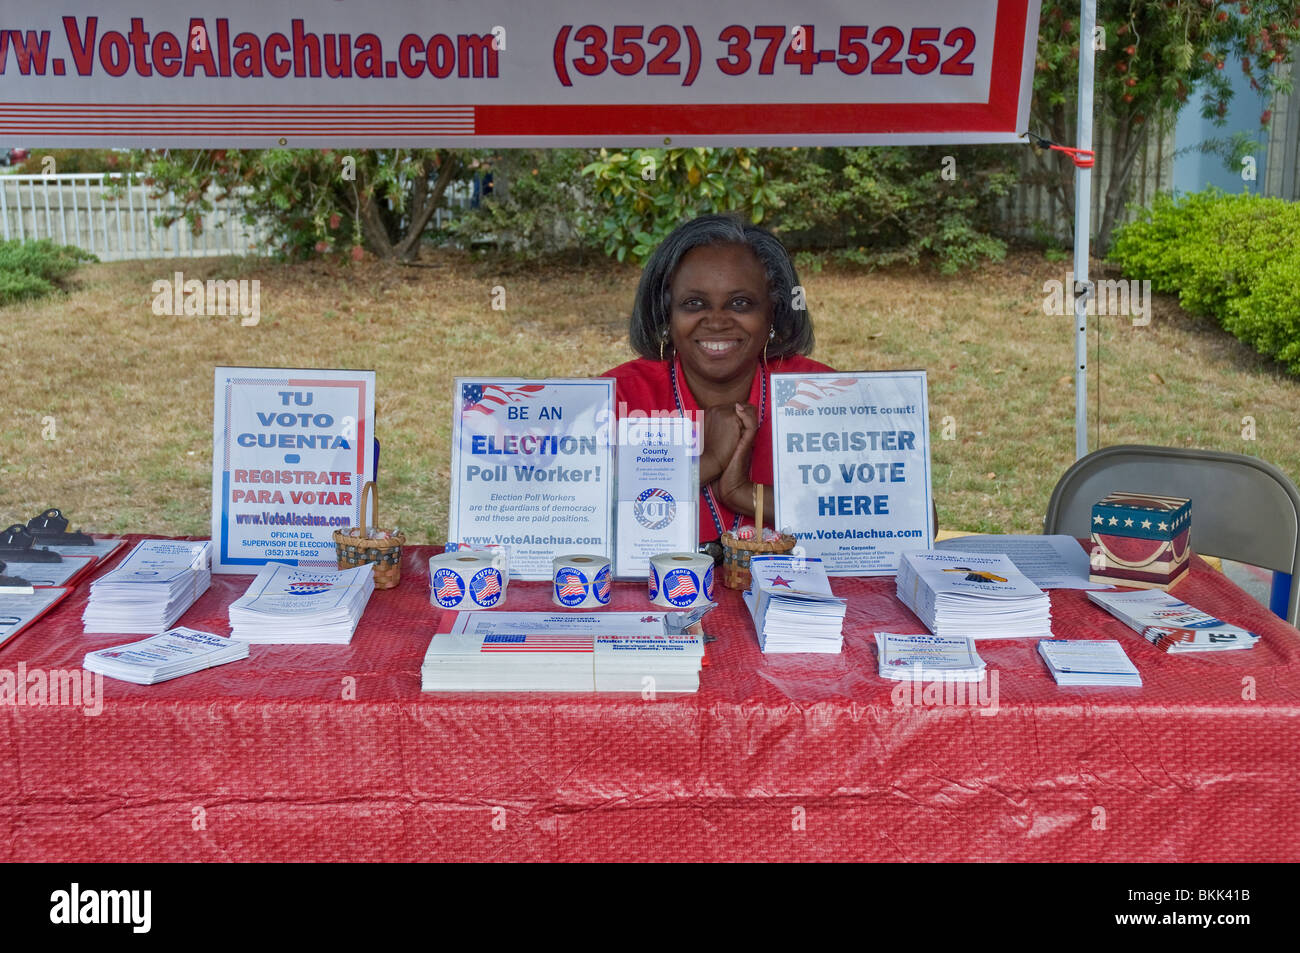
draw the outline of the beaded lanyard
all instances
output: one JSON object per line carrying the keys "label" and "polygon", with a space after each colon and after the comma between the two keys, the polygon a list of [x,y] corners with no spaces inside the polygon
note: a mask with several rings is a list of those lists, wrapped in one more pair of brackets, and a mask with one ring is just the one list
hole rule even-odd
{"label": "beaded lanyard", "polygon": [[[709,508],[711,516],[720,537],[725,532],[718,507],[711,486],[704,486],[701,491]],[[670,378],[676,409],[684,418],[686,414],[680,392],[677,373],[677,361],[675,356],[670,365]],[[760,400],[758,426],[760,431],[765,418],[767,395],[767,375],[764,368],[759,368],[760,382]],[[742,517],[737,513],[733,527],[733,532],[740,527]]]}

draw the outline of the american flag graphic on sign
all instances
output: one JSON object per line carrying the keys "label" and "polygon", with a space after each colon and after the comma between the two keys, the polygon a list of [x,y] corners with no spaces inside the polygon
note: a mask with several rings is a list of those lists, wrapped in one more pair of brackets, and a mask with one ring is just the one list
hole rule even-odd
{"label": "american flag graphic on sign", "polygon": [[672,599],[692,597],[698,592],[697,588],[692,578],[686,574],[682,574],[677,580],[667,594]]}
{"label": "american flag graphic on sign", "polygon": [[462,593],[457,577],[453,574],[448,573],[444,576],[440,585],[437,591],[438,598],[458,599]]}
{"label": "american flag graphic on sign", "polygon": [[484,638],[480,648],[482,653],[542,653],[546,652],[583,653],[593,653],[593,637],[588,635],[538,634],[510,634],[508,635],[489,635]]}
{"label": "american flag graphic on sign", "polygon": [[491,384],[466,383],[462,386],[463,413],[475,411],[489,416],[502,407],[531,399],[544,389],[544,384],[526,384],[513,387]]}
{"label": "american flag graphic on sign", "polygon": [[570,572],[561,575],[560,580],[560,586],[557,593],[561,596],[581,596],[585,595],[585,586],[578,574]]}
{"label": "american flag graphic on sign", "polygon": [[837,394],[854,386],[858,380],[851,378],[829,380],[777,380],[776,403],[778,408],[789,407],[796,409],[807,409],[818,401]]}

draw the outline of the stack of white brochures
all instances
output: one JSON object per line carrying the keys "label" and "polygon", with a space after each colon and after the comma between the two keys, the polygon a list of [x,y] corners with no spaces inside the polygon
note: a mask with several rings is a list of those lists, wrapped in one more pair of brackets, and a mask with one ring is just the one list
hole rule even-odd
{"label": "stack of white brochures", "polygon": [[84,669],[109,677],[138,684],[150,685],[219,665],[247,658],[250,646],[244,642],[184,627],[177,627],[134,643],[87,653],[83,662]]}
{"label": "stack of white brochures", "polygon": [[936,635],[976,638],[1050,637],[1050,599],[1002,554],[974,553],[929,550],[902,553],[897,580],[897,596]]}
{"label": "stack of white brochures", "polygon": [[232,638],[252,643],[301,644],[349,644],[374,588],[373,565],[369,564],[342,571],[303,568],[276,563],[264,566],[243,596],[230,605],[229,612]]}
{"label": "stack of white brochures", "polygon": [[92,583],[88,602],[83,613],[84,631],[88,633],[160,633],[171,627],[210,585],[210,542],[188,542],[165,540],[144,540],[114,569]]}
{"label": "stack of white brochures", "polygon": [[1117,591],[1089,592],[1088,598],[1108,611],[1160,649],[1170,654],[1254,648],[1260,636],[1247,630],[1229,624],[1181,601],[1163,590],[1146,590],[1121,592]]}
{"label": "stack of white brochures", "polygon": [[703,655],[702,635],[667,631],[661,613],[621,612],[580,613],[494,612],[443,613],[440,631],[433,637],[421,668],[423,691],[590,691],[696,692]]}
{"label": "stack of white brochures", "polygon": [[981,681],[985,674],[985,662],[979,656],[971,639],[928,635],[903,635],[878,631],[875,635],[878,655],[878,669],[880,677],[900,681]]}
{"label": "stack of white brochures", "polygon": [[670,632],[661,628],[655,628],[645,621],[650,616],[632,612],[638,621],[638,628],[625,630],[606,625],[596,636],[593,655],[595,688],[596,692],[641,692],[649,699],[656,692],[696,692],[699,687],[699,676],[704,653],[703,635],[686,632]]}
{"label": "stack of white brochures", "polygon": [[842,646],[842,629],[847,607],[845,599],[833,595],[821,558],[781,555],[753,556],[750,563],[751,587],[743,595],[753,616],[761,650],[770,654],[801,653],[840,653]]}
{"label": "stack of white brochures", "polygon": [[1142,683],[1140,675],[1120,644],[1114,640],[1075,640],[1053,639],[1039,641],[1038,650],[1058,684],[1070,686],[1129,686],[1140,687]]}

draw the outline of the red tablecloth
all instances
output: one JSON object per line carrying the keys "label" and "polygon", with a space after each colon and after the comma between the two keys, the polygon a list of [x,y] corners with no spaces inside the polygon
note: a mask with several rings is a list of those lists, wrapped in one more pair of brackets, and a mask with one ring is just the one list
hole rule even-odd
{"label": "red tablecloth", "polygon": [[[253,646],[250,659],[150,688],[105,679],[101,714],[74,707],[0,706],[0,859],[55,861],[166,860],[769,860],[1300,861],[1300,634],[1199,561],[1177,595],[1264,636],[1252,652],[1165,657],[1075,591],[1052,592],[1055,635],[1119,638],[1143,675],[1143,688],[1058,688],[1038,658],[1033,640],[981,641],[979,650],[997,676],[996,704],[897,704],[893,685],[876,678],[872,631],[922,632],[924,627],[893,597],[893,578],[832,581],[850,601],[842,656],[762,656],[738,593],[725,591],[705,627],[715,636],[697,695],[421,694],[418,670],[439,612],[428,604],[425,548],[409,549],[403,585],[374,595],[351,646]],[[73,669],[88,651],[132,640],[83,634],[80,617],[89,589],[85,582],[50,616],[0,649],[0,669]],[[219,576],[181,624],[228,634],[227,606],[245,590],[250,576]],[[509,589],[509,609],[549,609],[549,586],[514,582]],[[645,609],[644,588],[620,583],[613,608]]]}

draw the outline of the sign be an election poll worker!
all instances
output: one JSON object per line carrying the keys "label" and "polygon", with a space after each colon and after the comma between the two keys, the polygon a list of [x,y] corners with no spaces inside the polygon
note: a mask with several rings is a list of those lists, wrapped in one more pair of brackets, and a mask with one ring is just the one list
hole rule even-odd
{"label": "sign be an election poll worker!", "polygon": [[306,567],[337,567],[332,533],[339,527],[360,525],[360,496],[363,485],[373,478],[374,371],[217,367],[215,371],[212,527],[214,573],[251,573],[271,561]]}
{"label": "sign be an election poll worker!", "polygon": [[772,375],[775,413],[773,423],[776,525],[793,531],[807,555],[821,557],[830,575],[877,575],[897,572],[900,552],[933,546],[927,380],[925,370],[905,371]]}
{"label": "sign be an election poll worker!", "polygon": [[694,0],[474,0],[291,0],[231,0],[201,4],[161,0],[56,0],[25,4],[11,0],[0,19],[0,134],[45,146],[320,147],[338,151],[361,147],[427,146],[452,147],[1011,143],[1028,129],[1040,0],[768,0],[704,3]]}
{"label": "sign be an election poll worker!", "polygon": [[554,556],[576,552],[609,555],[613,537],[613,457],[611,443],[614,379],[568,380],[517,380],[494,378],[456,378],[454,389],[449,542],[478,546],[493,544],[507,547],[511,578],[551,580]]}
{"label": "sign be an election poll worker!", "polygon": [[698,548],[700,423],[695,418],[677,413],[668,415],[631,412],[619,418],[616,458],[617,470],[616,544],[614,558],[615,575],[619,578],[644,580],[649,574],[651,556],[667,552],[694,551]]}

